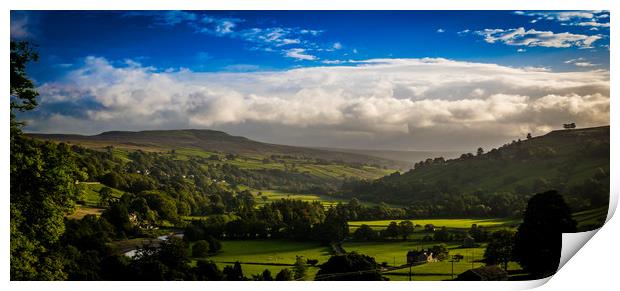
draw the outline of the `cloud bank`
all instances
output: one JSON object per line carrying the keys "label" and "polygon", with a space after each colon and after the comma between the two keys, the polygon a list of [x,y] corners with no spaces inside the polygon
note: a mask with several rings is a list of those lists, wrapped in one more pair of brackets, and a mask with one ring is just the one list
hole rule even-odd
{"label": "cloud bank", "polygon": [[526,29],[522,27],[509,29],[485,29],[480,31],[476,31],[476,34],[484,36],[484,40],[488,43],[494,43],[499,42],[507,45],[520,46],[541,47],[564,48],[574,47],[583,48],[592,48],[592,44],[603,37],[600,35],[591,35],[575,34],[567,32],[559,33],[555,33],[551,31],[540,31],[533,29]]}
{"label": "cloud bank", "polygon": [[[347,66],[312,67],[273,72],[199,73],[186,70],[161,70],[131,62],[118,66],[103,58],[88,57],[83,63],[60,80],[40,85],[41,106],[30,118],[27,130],[45,132],[97,133],[106,130],[132,130],[188,128],[216,128],[268,142],[318,146],[335,146],[359,148],[460,150],[484,146],[495,146],[510,140],[524,137],[526,133],[542,134],[567,122],[575,122],[581,127],[609,124],[609,72],[601,70],[581,72],[555,72],[538,68],[514,68],[492,64],[465,62],[442,59],[376,59],[356,62]],[[291,52],[301,56],[304,52]]]}

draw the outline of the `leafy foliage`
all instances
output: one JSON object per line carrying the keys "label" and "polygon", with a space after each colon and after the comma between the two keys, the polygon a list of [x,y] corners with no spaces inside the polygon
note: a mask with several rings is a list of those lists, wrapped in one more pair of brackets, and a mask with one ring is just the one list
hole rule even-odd
{"label": "leafy foliage", "polygon": [[534,277],[541,278],[552,275],[557,269],[561,254],[562,238],[561,234],[565,232],[576,232],[576,222],[572,219],[571,212],[561,195],[554,191],[550,191],[537,194],[530,199],[524,215],[523,222],[519,227],[515,237],[514,254],[516,259],[526,271],[530,272]]}

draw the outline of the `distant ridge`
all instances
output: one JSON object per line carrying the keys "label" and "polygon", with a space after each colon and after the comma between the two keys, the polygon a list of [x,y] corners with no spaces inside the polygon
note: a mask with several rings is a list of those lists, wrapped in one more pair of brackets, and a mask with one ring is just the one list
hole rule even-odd
{"label": "distant ridge", "polygon": [[103,149],[108,146],[132,150],[157,151],[165,151],[182,148],[189,148],[229,153],[242,154],[283,155],[296,155],[331,161],[341,161],[349,163],[374,164],[399,169],[408,169],[414,161],[408,162],[399,161],[387,158],[360,153],[326,149],[321,149],[282,145],[258,142],[244,137],[231,135],[221,131],[201,129],[184,129],[180,130],[158,130],[136,131],[108,131],[95,135],[59,134],[40,134],[28,133],[27,135],[33,138],[75,144],[94,149]]}
{"label": "distant ridge", "polygon": [[423,161],[428,158],[444,157],[446,159],[456,158],[466,151],[422,151],[424,150],[416,151],[382,150],[354,149],[322,147],[318,147],[317,149],[359,154],[377,157],[387,159],[409,163],[409,168],[411,168],[415,162]]}

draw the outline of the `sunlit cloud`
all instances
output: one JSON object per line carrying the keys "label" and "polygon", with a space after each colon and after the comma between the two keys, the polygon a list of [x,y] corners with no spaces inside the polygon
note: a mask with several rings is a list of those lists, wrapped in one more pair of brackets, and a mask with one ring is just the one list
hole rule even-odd
{"label": "sunlit cloud", "polygon": [[[118,66],[102,58],[90,57],[60,80],[43,84],[39,89],[41,93],[40,117],[30,120],[29,130],[38,131],[56,131],[88,133],[120,129],[131,130],[163,128],[219,128],[263,137],[273,141],[289,141],[310,145],[322,142],[331,142],[343,145],[392,148],[433,146],[431,140],[441,140],[443,144],[466,146],[473,144],[496,143],[530,132],[537,134],[569,121],[585,126],[609,124],[609,72],[601,70],[572,72],[554,72],[547,68],[515,68],[492,64],[465,62],[442,59],[374,59],[321,67],[310,67],[280,71],[199,73],[186,70],[163,71],[135,63]],[[289,56],[303,60],[316,58],[293,48]]]}
{"label": "sunlit cloud", "polygon": [[557,33],[550,31],[540,31],[533,29],[526,29],[522,27],[517,28],[507,29],[487,29],[476,31],[476,34],[483,36],[485,41],[489,43],[502,43],[507,45],[520,46],[566,48],[570,47],[587,48],[591,48],[594,42],[602,38],[602,35],[591,35],[575,34],[567,32]]}

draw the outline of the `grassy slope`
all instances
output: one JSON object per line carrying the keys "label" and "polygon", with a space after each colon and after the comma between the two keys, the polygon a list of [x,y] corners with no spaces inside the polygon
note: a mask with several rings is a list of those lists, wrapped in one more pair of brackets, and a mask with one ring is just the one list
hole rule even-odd
{"label": "grassy slope", "polygon": [[[97,206],[100,200],[99,192],[105,185],[98,183],[90,182],[88,183],[82,183],[78,184],[78,188],[80,193],[80,202],[85,205],[90,206]],[[120,198],[124,193],[123,191],[113,188],[109,187],[112,191],[112,196],[116,198]]]}
{"label": "grassy slope", "polygon": [[[422,181],[428,184],[443,183],[448,183],[466,193],[481,190],[490,192],[513,191],[517,185],[531,186],[534,180],[545,177],[548,181],[563,180],[562,175],[567,175],[567,185],[570,186],[581,183],[594,175],[596,169],[601,168],[609,173],[609,157],[584,157],[583,149],[589,142],[604,142],[609,143],[609,126],[602,127],[572,130],[553,131],[548,134],[508,146],[499,150],[503,158],[499,160],[491,158],[489,153],[464,160],[453,160],[442,166],[434,166],[412,170],[400,176],[386,178],[389,182],[400,183],[405,183],[409,181]],[[529,151],[537,151],[550,149],[556,153],[548,158],[533,158],[525,159],[517,153]]]}

